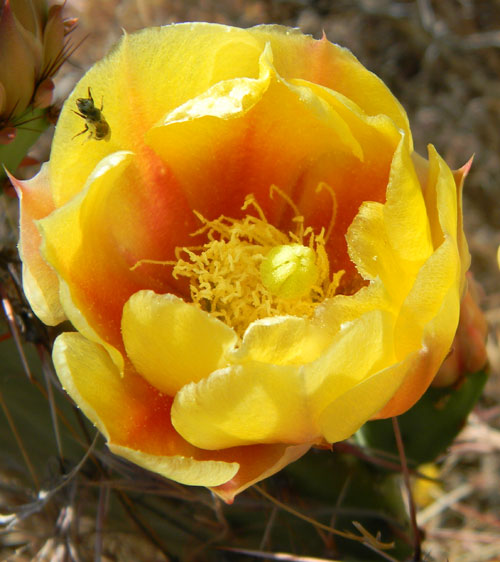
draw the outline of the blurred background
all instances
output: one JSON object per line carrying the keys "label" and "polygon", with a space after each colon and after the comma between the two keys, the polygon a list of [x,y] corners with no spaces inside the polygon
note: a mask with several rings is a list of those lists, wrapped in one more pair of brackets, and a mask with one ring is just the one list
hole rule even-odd
{"label": "blurred background", "polygon": [[[104,56],[123,33],[149,26],[186,21],[207,21],[247,27],[264,23],[276,23],[296,27],[319,39],[324,32],[329,40],[350,48],[365,66],[382,78],[408,112],[417,151],[425,155],[427,143],[432,143],[453,169],[460,167],[474,154],[474,162],[466,183],[464,195],[465,226],[472,257],[472,270],[480,285],[480,301],[490,326],[488,344],[490,376],[480,400],[458,438],[438,463],[424,469],[439,481],[418,480],[414,489],[419,507],[418,520],[424,534],[421,560],[461,562],[500,561],[500,279],[496,255],[500,240],[500,8],[499,0],[192,0],[66,0],[63,16],[79,20],[71,39],[74,45],[81,43],[55,77],[55,114],[82,75],[96,61]],[[347,556],[332,535],[309,524],[314,531],[314,540],[302,526],[294,540],[293,522],[278,515],[279,506],[271,504],[255,491],[246,492],[231,508],[217,504],[208,493],[172,485],[167,488],[159,480],[118,461],[107,461],[109,473],[88,468],[72,480],[84,479],[86,486],[69,485],[64,488],[65,499],[40,505],[40,498],[19,474],[24,454],[31,455],[37,478],[47,482],[62,472],[50,455],[59,456],[61,444],[51,436],[51,447],[43,443],[44,428],[50,433],[55,414],[46,408],[46,422],[32,416],[41,406],[19,380],[23,359],[4,348],[2,359],[4,399],[9,392],[26,397],[0,412],[0,424],[12,435],[2,442],[3,482],[0,486],[0,522],[5,526],[0,543],[0,560],[243,560],[272,559],[277,548],[300,556],[284,560],[307,560],[306,555],[353,560],[415,559],[403,547],[393,559],[368,547]],[[322,509],[338,505],[352,474],[357,474],[358,493],[377,488],[378,469],[369,464],[353,469],[349,456],[335,459],[331,455],[321,464],[296,463],[269,484],[276,495],[323,521]],[[15,245],[13,206],[2,198],[2,243],[6,248]],[[48,160],[53,129],[49,127],[29,153],[37,162]],[[110,490],[120,490],[118,525],[104,537],[104,513],[114,513]],[[47,359],[28,350],[28,359],[41,371],[40,380],[50,376]],[[18,514],[15,533],[2,513],[11,505],[24,506]],[[360,504],[344,521],[359,518],[378,506],[376,498],[372,507]],[[25,420],[19,438],[13,438],[9,416]],[[55,402],[61,416],[76,416],[67,402]],[[69,421],[93,438],[93,430],[76,418]],[[240,549],[239,553],[210,548],[215,544]],[[395,517],[399,507],[387,506],[387,517]],[[36,171],[36,163],[21,172],[28,177]],[[334,515],[329,513],[326,522],[339,528]],[[74,459],[82,458],[82,448],[75,447]],[[306,477],[318,468],[313,484]],[[73,450],[69,444],[63,457],[70,457]],[[84,466],[74,464],[64,473]],[[48,395],[50,384],[41,389]],[[131,489],[131,476],[137,487]]]}

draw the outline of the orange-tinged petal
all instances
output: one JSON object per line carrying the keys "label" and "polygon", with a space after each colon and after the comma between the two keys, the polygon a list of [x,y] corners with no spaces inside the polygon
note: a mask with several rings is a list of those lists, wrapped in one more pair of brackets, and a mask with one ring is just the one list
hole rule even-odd
{"label": "orange-tinged petal", "polygon": [[[53,350],[53,359],[60,379],[64,388],[107,439],[121,443],[128,443],[139,426],[148,425],[148,410],[153,410],[153,404],[158,405],[161,400],[160,394],[149,388],[139,377],[128,374],[122,377],[104,347],[87,339],[78,333],[64,333],[57,338]],[[142,402],[144,398],[149,399],[150,403]]]}
{"label": "orange-tinged petal", "polygon": [[[261,58],[261,71],[259,79],[240,78],[222,83],[166,116],[164,122],[150,131],[147,138],[162,160],[170,163],[192,207],[208,218],[216,218],[222,214],[236,217],[242,214],[240,208],[246,193],[253,193],[270,221],[291,228],[290,212],[282,198],[269,199],[270,186],[274,184],[297,200],[306,195],[294,192],[300,188],[300,176],[322,155],[336,150],[339,156],[350,157],[359,163],[362,153],[358,143],[342,119],[323,101],[306,88],[291,85],[275,74],[270,53],[265,50]],[[326,228],[330,220],[332,203],[326,194],[327,206],[318,218]],[[318,184],[307,185],[308,195],[321,206],[315,192]],[[206,100],[213,100],[214,90],[220,97],[215,105],[206,104]]]}
{"label": "orange-tinged petal", "polygon": [[[86,211],[91,211],[98,191],[102,196],[104,185],[113,185],[109,178],[118,179],[130,162],[132,156],[128,153],[123,152],[111,156],[100,164],[89,178],[87,189],[65,206],[55,211],[38,222],[43,239],[42,255],[52,265],[69,289],[74,308],[86,317],[92,315],[96,320],[101,319],[101,324],[94,327],[97,332],[110,337],[104,338],[112,345],[119,345],[119,339],[113,336],[113,324],[117,325],[115,329],[119,333],[119,322],[121,318],[121,307],[115,311],[111,308],[114,304],[104,289],[108,287],[111,294],[115,296],[128,289],[125,276],[118,283],[112,278],[116,276],[113,260],[119,262],[121,257],[108,250],[106,232],[98,229],[94,223],[93,228],[85,229]],[[105,266],[110,278],[104,279],[97,278],[102,294],[88,290],[93,276],[97,276]],[[113,321],[113,316],[120,317]],[[87,318],[91,325],[93,320]],[[92,337],[87,332],[86,337]],[[122,297],[124,303],[127,298]]]}
{"label": "orange-tinged petal", "polygon": [[282,445],[260,445],[236,448],[237,453],[234,457],[241,466],[234,478],[222,485],[212,488],[212,491],[220,497],[227,503],[232,503],[235,496],[255,483],[271,476],[289,464],[293,462],[302,456],[310,449],[311,445],[306,443],[306,444],[288,446]]}
{"label": "orange-tinged petal", "polygon": [[405,412],[415,404],[429,386],[439,367],[449,352],[456,326],[458,322],[458,290],[453,286],[442,300],[442,305],[437,315],[425,328],[422,338],[422,345],[419,354],[419,360],[414,369],[409,367],[405,369],[403,378],[399,387],[392,397],[388,400],[384,407],[376,414],[375,418],[384,418],[396,416]]}
{"label": "orange-tinged petal", "polygon": [[101,346],[77,334],[67,333],[58,337],[54,346],[54,360],[61,383],[85,414],[107,438],[110,450],[147,469],[184,484],[210,486],[216,487],[213,491],[230,503],[235,495],[255,482],[267,477],[304,454],[310,448],[309,444],[288,447],[284,445],[259,445],[215,451],[205,451],[197,449],[185,441],[175,432],[170,423],[170,409],[171,399],[158,392],[132,371],[128,371],[122,376],[109,356]]}
{"label": "orange-tinged petal", "polygon": [[[190,215],[191,223],[183,218],[183,200],[176,200],[174,190],[161,189],[163,184],[142,182],[141,191],[136,188],[143,178],[137,167],[136,155],[122,150],[103,159],[90,176],[84,191],[39,223],[44,240],[43,254],[67,285],[74,308],[79,310],[93,331],[117,349],[122,349],[121,322],[123,306],[131,295],[142,289],[152,289],[163,293],[175,290],[174,284],[163,266],[145,266],[133,269],[142,259],[173,260],[176,243],[167,227],[169,223],[176,223],[180,242],[191,243],[189,234],[195,227],[194,217]],[[95,339],[90,333],[84,332],[87,337]],[[115,213],[109,214],[109,208],[115,209]]]}
{"label": "orange-tinged petal", "polygon": [[47,264],[40,254],[41,237],[34,221],[45,217],[53,211],[54,206],[50,190],[50,181],[48,171],[48,165],[44,164],[36,177],[29,181],[20,181],[9,174],[9,178],[17,192],[20,202],[20,235],[19,250],[23,265],[23,286],[27,297],[36,315],[46,324],[55,325],[63,321],[66,317],[61,305],[59,295],[59,285],[57,276],[53,269]]}
{"label": "orange-tinged petal", "polygon": [[356,216],[361,205],[367,201],[385,202],[387,186],[394,154],[401,140],[401,132],[388,117],[383,115],[369,116],[349,100],[344,99],[339,93],[301,80],[294,80],[293,83],[309,89],[319,98],[332,107],[348,126],[352,134],[359,141],[363,151],[363,165],[359,163],[353,154],[340,152],[334,147],[319,157],[302,175],[294,191],[293,196],[307,224],[323,224],[331,219],[332,201],[326,190],[322,193],[315,193],[320,182],[325,182],[332,188],[335,194],[337,209],[335,220],[327,245],[329,252],[330,266],[333,271],[341,269],[345,270],[347,279],[353,274],[353,263],[347,257],[345,234]]}
{"label": "orange-tinged petal", "polygon": [[[454,178],[457,185],[457,203],[458,211],[457,234],[460,255],[462,262],[462,271],[465,272],[469,270],[471,258],[465,236],[463,221],[463,195],[462,197],[464,183],[465,179],[468,174],[473,162],[473,157],[471,157],[467,163],[458,170],[454,172]],[[462,294],[465,292],[464,283],[462,287]]]}
{"label": "orange-tinged petal", "polygon": [[[259,102],[265,94],[272,81],[278,81],[285,85],[291,93],[300,99],[301,105],[307,106],[310,112],[316,115],[319,119],[329,121],[337,136],[342,139],[342,143],[348,146],[359,160],[363,161],[363,152],[359,143],[353,135],[345,122],[332,108],[319,97],[307,85],[289,82],[277,74],[273,64],[273,54],[269,43],[267,43],[259,59],[259,75],[257,79],[241,77],[219,82],[202,94],[171,111],[159,124],[160,126],[207,117],[215,117],[219,119],[230,119],[242,116]],[[151,133],[157,133],[155,126]]]}
{"label": "orange-tinged petal", "polygon": [[220,449],[257,443],[288,443],[292,444],[309,443],[318,439],[318,432],[311,419],[304,390],[304,384],[302,368],[293,365],[281,366],[253,362],[231,366],[214,372],[206,379],[185,386],[176,394],[172,409],[172,424],[185,439],[199,447],[206,449]]}
{"label": "orange-tinged petal", "polygon": [[75,304],[68,283],[63,279],[59,277],[59,296],[62,307],[68,319],[78,331],[91,341],[101,344],[106,350],[120,371],[123,372],[125,362],[121,350],[112,345],[97,332],[92,326],[79,308]]}
{"label": "orange-tinged petal", "polygon": [[170,294],[158,295],[151,291],[140,291],[132,296],[123,308],[122,331],[126,352],[136,369],[154,387],[167,394],[173,396],[181,387],[190,382],[196,382],[207,376],[213,371],[225,365],[224,354],[237,343],[237,335],[230,327],[207,313]]}
{"label": "orange-tinged petal", "polygon": [[339,92],[362,108],[369,115],[387,115],[393,120],[397,127],[403,130],[409,143],[408,148],[413,149],[407,114],[382,80],[365,68],[349,50],[329,42],[326,37],[319,41],[313,40],[310,36],[304,35],[299,31],[277,25],[253,27],[250,31],[255,38],[264,43],[270,42],[274,55],[275,65],[278,73],[286,79],[293,78],[300,78]]}
{"label": "orange-tinged petal", "polygon": [[119,371],[103,347],[88,340],[79,334],[65,333],[58,337],[54,346],[53,358],[62,385],[87,416],[107,438],[111,450],[146,468],[182,483],[195,485],[216,486],[228,481],[235,475],[238,469],[238,463],[213,460],[200,460],[196,457],[203,457],[203,452],[197,450],[177,435],[170,423],[170,409],[171,399],[161,394],[132,372],[126,372],[122,378]]}
{"label": "orange-tinged petal", "polygon": [[[87,177],[102,158],[118,150],[130,150],[140,155],[145,151],[144,134],[170,111],[204,92],[216,82],[238,76],[257,77],[259,57],[262,49],[247,31],[214,24],[187,23],[147,29],[132,35],[125,34],[118,46],[100,63],[91,68],[69,97],[63,108],[52,146],[51,161],[54,197],[57,206],[67,201],[82,189]],[[83,128],[81,118],[72,113],[78,97],[86,97],[90,85],[97,106],[104,104],[104,115],[111,128],[110,142],[94,143],[92,151],[88,150],[87,143],[71,138]],[[143,165],[148,166],[148,153]]]}

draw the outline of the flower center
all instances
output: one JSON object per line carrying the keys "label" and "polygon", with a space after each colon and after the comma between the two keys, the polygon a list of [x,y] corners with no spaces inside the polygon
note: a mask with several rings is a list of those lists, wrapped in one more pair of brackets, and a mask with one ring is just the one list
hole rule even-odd
{"label": "flower center", "polygon": [[269,292],[283,298],[295,298],[309,294],[317,280],[319,272],[316,263],[316,254],[311,248],[298,244],[290,244],[277,246],[270,250],[260,264],[260,271],[262,283]]}
{"label": "flower center", "polygon": [[234,328],[238,334],[242,335],[250,323],[258,319],[278,315],[311,316],[318,303],[335,294],[344,271],[337,272],[330,278],[328,257],[325,248],[326,241],[324,228],[317,235],[311,227],[304,228],[303,219],[295,206],[282,191],[273,185],[273,189],[291,205],[295,214],[293,221],[297,227],[296,232],[286,234],[269,223],[253,195],[246,196],[242,211],[252,206],[258,216],[247,215],[242,219],[235,219],[222,216],[215,220],[210,221],[195,211],[203,226],[193,236],[205,234],[209,241],[202,246],[176,248],[176,261],[172,273],[174,278],[185,277],[189,279],[190,295],[193,303]]}

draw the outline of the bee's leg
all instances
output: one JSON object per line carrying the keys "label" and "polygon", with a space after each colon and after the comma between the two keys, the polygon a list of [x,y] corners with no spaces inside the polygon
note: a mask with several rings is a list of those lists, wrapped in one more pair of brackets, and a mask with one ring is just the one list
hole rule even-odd
{"label": "bee's leg", "polygon": [[86,119],[86,116],[74,110],[72,110],[73,112],[84,119]]}
{"label": "bee's leg", "polygon": [[102,95],[101,104],[100,110],[102,113],[103,109],[103,97]]}
{"label": "bee's leg", "polygon": [[72,140],[88,131],[89,129],[88,125],[86,123],[85,128],[85,129],[79,133],[72,137]]}

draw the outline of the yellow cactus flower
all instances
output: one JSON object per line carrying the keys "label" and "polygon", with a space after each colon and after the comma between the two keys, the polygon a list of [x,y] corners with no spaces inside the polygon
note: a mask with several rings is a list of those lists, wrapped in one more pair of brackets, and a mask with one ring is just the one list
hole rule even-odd
{"label": "yellow cactus flower", "polygon": [[207,486],[228,502],[241,490],[279,470],[314,446],[346,439],[369,419],[399,415],[413,405],[427,388],[450,349],[457,326],[469,254],[463,237],[460,190],[467,166],[454,174],[430,145],[427,160],[414,153],[407,115],[385,85],[343,48],[278,25],[243,29],[195,22],[156,28],[125,36],[109,56],[88,71],[64,105],[56,131],[50,162],[29,182],[14,181],[21,199],[21,245],[25,291],[36,313],[48,325],[69,318],[78,332],[61,334],[55,342],[53,358],[61,384],[107,439],[110,450],[144,467],[182,483]]}

